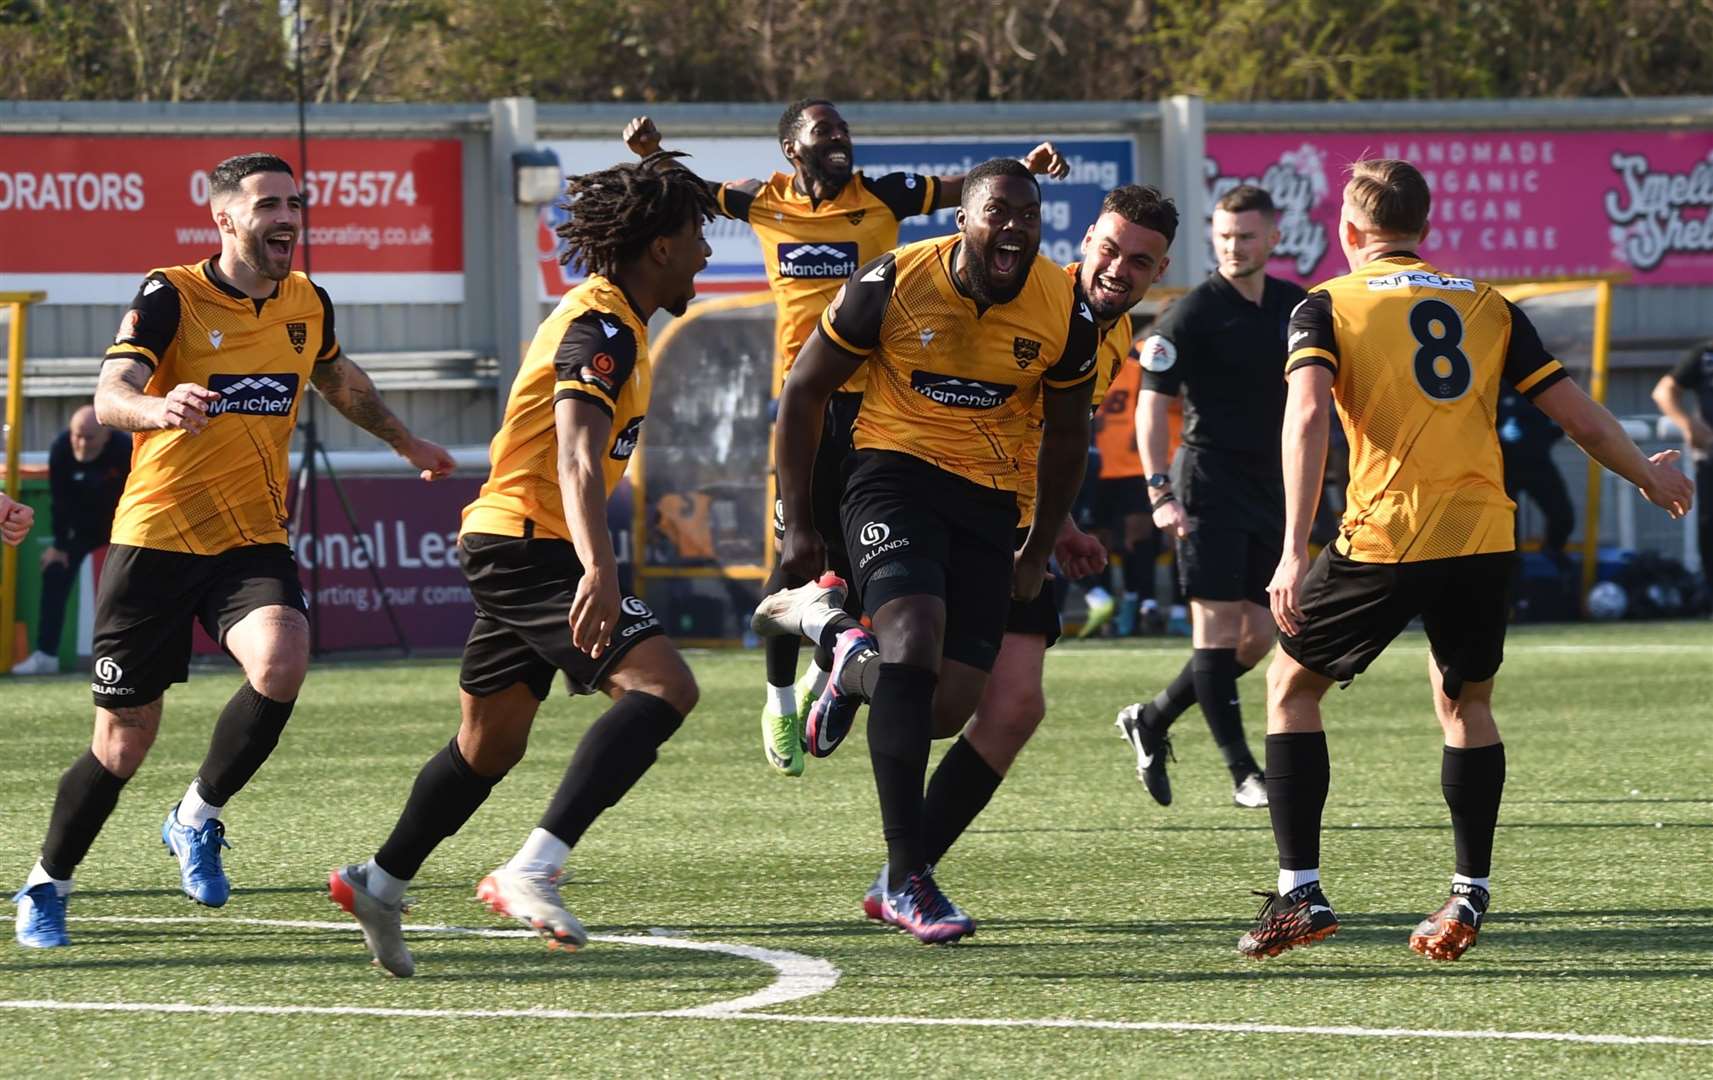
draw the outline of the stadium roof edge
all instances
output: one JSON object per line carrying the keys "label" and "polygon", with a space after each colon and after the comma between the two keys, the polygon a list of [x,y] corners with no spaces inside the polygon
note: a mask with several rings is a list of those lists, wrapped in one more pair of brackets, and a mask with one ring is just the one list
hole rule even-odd
{"label": "stadium roof edge", "polygon": [[1274,129],[1452,130],[1474,128],[1597,128],[1618,126],[1664,128],[1713,125],[1713,96],[1686,97],[1465,100],[1417,100],[1346,102],[1207,103],[1206,124],[1209,130]]}

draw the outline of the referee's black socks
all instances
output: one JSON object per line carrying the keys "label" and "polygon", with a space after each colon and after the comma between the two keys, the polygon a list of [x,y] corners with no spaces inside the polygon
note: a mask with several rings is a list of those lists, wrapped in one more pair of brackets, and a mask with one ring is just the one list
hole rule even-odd
{"label": "referee's black socks", "polygon": [[1491,854],[1506,772],[1506,760],[1503,743],[1477,748],[1443,747],[1441,782],[1443,795],[1451,815],[1456,853],[1456,874],[1473,879],[1486,879],[1490,876]]}
{"label": "referee's black socks", "polygon": [[658,749],[678,730],[685,716],[666,700],[646,692],[634,690],[626,692],[592,725],[581,740],[560,785],[538,826],[573,848],[585,831],[602,812],[617,803],[657,760]]}
{"label": "referee's black socks", "polygon": [[897,889],[908,875],[919,870],[927,863],[924,828],[924,782],[931,738],[933,702],[938,676],[934,670],[906,664],[880,663],[877,682],[870,703],[867,732],[888,855],[888,888]]}
{"label": "referee's black socks", "polygon": [[1266,735],[1265,784],[1269,800],[1269,811],[1279,857],[1279,867],[1284,870],[1316,870],[1320,864],[1319,850],[1322,815],[1329,788],[1330,764],[1324,731]]}
{"label": "referee's black socks", "polygon": [[428,856],[440,842],[458,832],[485,800],[505,774],[486,777],[477,774],[465,760],[454,738],[428,761],[419,772],[406,804],[390,835],[375,856],[375,863],[390,876],[402,882],[413,879]]}
{"label": "referee's black socks", "polygon": [[1240,672],[1234,648],[1195,648],[1191,662],[1196,696],[1215,740],[1235,784],[1260,770],[1247,744],[1242,727],[1242,717],[1237,681]]}

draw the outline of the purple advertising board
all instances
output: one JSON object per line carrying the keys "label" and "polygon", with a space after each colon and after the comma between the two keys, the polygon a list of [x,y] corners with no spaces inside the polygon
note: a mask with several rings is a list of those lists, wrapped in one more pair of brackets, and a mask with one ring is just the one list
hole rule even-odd
{"label": "purple advertising board", "polygon": [[1432,230],[1421,253],[1443,271],[1483,278],[1535,278],[1625,272],[1638,284],[1713,284],[1713,131],[1596,131],[1334,132],[1209,133],[1205,164],[1210,206],[1222,193],[1243,182],[1265,186],[1282,208],[1282,244],[1275,251],[1268,271],[1308,284],[1346,272],[1336,233],[1346,165],[1363,157],[1403,158],[1421,168],[1433,192]]}

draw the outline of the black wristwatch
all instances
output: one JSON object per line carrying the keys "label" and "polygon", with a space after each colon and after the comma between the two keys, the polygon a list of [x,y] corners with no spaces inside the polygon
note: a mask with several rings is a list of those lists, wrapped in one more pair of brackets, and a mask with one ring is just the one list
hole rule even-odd
{"label": "black wristwatch", "polygon": [[1148,488],[1153,489],[1159,489],[1167,486],[1171,483],[1169,474],[1165,473],[1154,473],[1148,475],[1146,479]]}

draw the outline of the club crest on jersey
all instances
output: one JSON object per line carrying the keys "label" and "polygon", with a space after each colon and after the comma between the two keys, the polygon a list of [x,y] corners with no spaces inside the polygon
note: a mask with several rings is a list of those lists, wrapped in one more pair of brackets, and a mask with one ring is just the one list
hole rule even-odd
{"label": "club crest on jersey", "polygon": [[911,375],[912,390],[939,404],[951,407],[976,410],[986,410],[996,408],[1004,404],[1017,389],[1014,385],[964,378],[923,370],[914,370]]}
{"label": "club crest on jersey", "polygon": [[628,460],[634,453],[639,443],[641,427],[646,417],[639,415],[630,420],[623,429],[614,436],[610,456],[616,460]]}
{"label": "club crest on jersey", "polygon": [[846,214],[846,218],[850,225],[855,226],[860,225],[866,215],[866,210],[858,210]]}
{"label": "club crest on jersey", "polygon": [[777,257],[779,272],[782,277],[797,279],[847,278],[858,269],[858,245],[853,242],[827,243],[787,243],[778,244]]}
{"label": "club crest on jersey", "polygon": [[290,322],[286,324],[288,338],[296,353],[301,354],[307,341],[307,324],[303,322]]}
{"label": "club crest on jersey", "polygon": [[255,374],[214,374],[209,377],[207,388],[222,395],[221,399],[211,404],[207,410],[209,417],[230,413],[257,416],[289,416],[296,399],[300,383],[298,373],[259,373]]}
{"label": "club crest on jersey", "polygon": [[1014,339],[1014,356],[1020,369],[1027,368],[1030,363],[1039,358],[1042,342],[1017,335]]}

